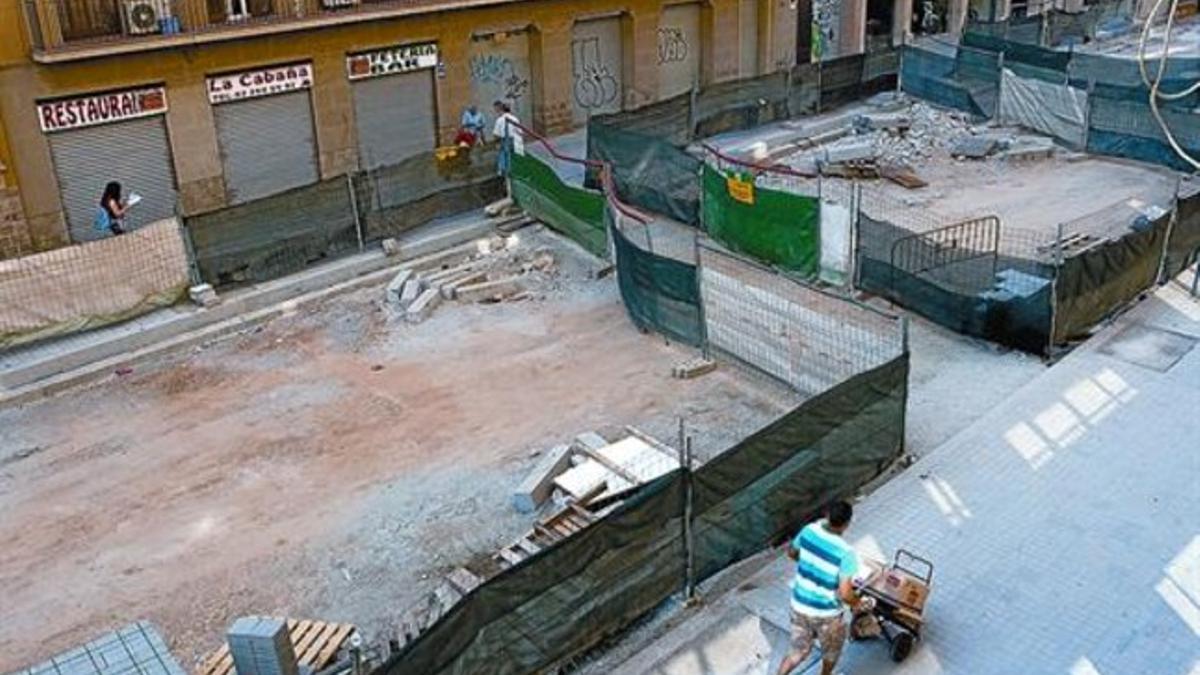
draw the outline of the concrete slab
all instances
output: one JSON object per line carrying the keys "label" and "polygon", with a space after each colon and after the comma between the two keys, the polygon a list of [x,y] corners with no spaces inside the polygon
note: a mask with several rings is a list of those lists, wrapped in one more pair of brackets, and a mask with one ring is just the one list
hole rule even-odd
{"label": "concrete slab", "polygon": [[1131,324],[1106,341],[1099,349],[1101,353],[1109,355],[1130,363],[1166,373],[1196,345],[1196,338],[1141,324]]}

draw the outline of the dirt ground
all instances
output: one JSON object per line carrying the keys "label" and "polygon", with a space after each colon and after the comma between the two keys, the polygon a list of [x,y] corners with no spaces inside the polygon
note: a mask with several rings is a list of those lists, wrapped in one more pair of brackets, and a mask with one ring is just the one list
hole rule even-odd
{"label": "dirt ground", "polygon": [[174,652],[187,667],[220,642],[225,628],[240,614],[273,614],[357,623],[371,640],[383,637],[401,614],[449,568],[490,553],[528,528],[532,519],[509,508],[510,493],[536,460],[534,453],[591,429],[613,430],[630,423],[673,443],[679,418],[684,416],[700,457],[709,457],[796,404],[798,398],[765,380],[728,368],[690,382],[671,379],[671,367],[694,353],[635,330],[624,313],[612,278],[592,280],[593,259],[534,228],[525,229],[522,246],[552,245],[561,273],[529,301],[497,304],[442,306],[425,324],[408,325],[384,306],[382,288],[363,289],[242,334],[112,378],[96,386],[0,413],[0,591],[5,606],[0,631],[0,671],[14,670],[136,619],[149,618],[163,629]]}

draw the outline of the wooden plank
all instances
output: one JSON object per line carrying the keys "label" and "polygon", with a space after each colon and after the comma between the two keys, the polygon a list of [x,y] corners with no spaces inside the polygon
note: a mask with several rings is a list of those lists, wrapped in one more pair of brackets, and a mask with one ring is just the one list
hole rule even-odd
{"label": "wooden plank", "polygon": [[611,472],[628,482],[634,485],[638,485],[642,482],[636,476],[624,468],[595,451],[585,446],[578,446],[579,451]]}
{"label": "wooden plank", "polygon": [[314,621],[311,628],[299,643],[294,643],[294,652],[297,657],[299,663],[303,663],[302,655],[306,652],[313,642],[319,638],[327,626],[324,622],[318,621]]}
{"label": "wooden plank", "polygon": [[294,629],[292,629],[290,634],[293,650],[313,627],[314,622],[311,620],[304,620],[297,623]]}
{"label": "wooden plank", "polygon": [[574,532],[560,523],[554,523],[550,526],[557,532],[560,533],[563,538],[567,538]]}
{"label": "wooden plank", "polygon": [[521,563],[526,557],[519,555],[508,547],[500,549],[499,554],[501,557],[511,565],[515,565]]}
{"label": "wooden plank", "polygon": [[463,567],[458,567],[451,571],[447,576],[448,580],[465,595],[476,588],[482,583],[482,579],[470,571]]}
{"label": "wooden plank", "polygon": [[323,626],[321,632],[318,636],[298,659],[298,663],[304,665],[312,665],[313,658],[333,635],[337,631],[338,625],[331,623]]}
{"label": "wooden plank", "polygon": [[516,542],[516,546],[522,550],[525,554],[532,555],[538,553],[542,549],[537,544],[529,540],[528,537],[523,537]]}
{"label": "wooden plank", "polygon": [[582,519],[589,524],[595,520],[595,517],[576,503],[569,503],[567,507],[574,514]]}
{"label": "wooden plank", "polygon": [[232,667],[232,657],[227,643],[218,648],[206,661],[201,671],[205,675],[225,675]]}
{"label": "wooden plank", "polygon": [[559,540],[561,537],[556,533],[551,531],[544,525],[540,523],[534,523],[534,532],[547,538],[552,542]]}
{"label": "wooden plank", "polygon": [[314,667],[318,670],[322,669],[328,666],[342,645],[350,635],[354,632],[355,628],[354,624],[340,624],[334,635],[324,649],[319,652],[313,663]]}
{"label": "wooden plank", "polygon": [[679,456],[679,451],[666,445],[649,435],[632,426],[626,425],[625,429],[629,434],[636,437],[662,452],[667,456],[677,461]]}

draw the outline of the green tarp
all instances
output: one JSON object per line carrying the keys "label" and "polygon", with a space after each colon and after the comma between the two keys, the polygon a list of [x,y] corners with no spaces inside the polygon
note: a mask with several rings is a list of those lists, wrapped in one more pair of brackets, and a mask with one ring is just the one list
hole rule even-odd
{"label": "green tarp", "polygon": [[604,217],[605,200],[601,193],[566,185],[552,168],[532,155],[514,155],[510,177],[513,198],[527,213],[574,240],[594,255],[607,257],[608,247]]}
{"label": "green tarp", "polygon": [[1150,288],[1156,282],[1170,215],[1165,215],[1157,220],[1139,224],[1119,239],[1107,241],[1080,254],[1066,259],[1058,272],[1054,321],[1054,334],[1056,345],[1086,337],[1094,326]]}
{"label": "green tarp", "polygon": [[606,218],[613,239],[619,289],[627,311],[633,322],[641,328],[654,331],[693,346],[700,346],[703,341],[703,325],[700,306],[699,285],[696,266],[685,263],[641,249],[626,237],[612,219],[612,211],[606,208]]}
{"label": "green tarp", "polygon": [[695,471],[677,470],[647,485],[594,524],[487,580],[401,653],[392,657],[372,675],[501,675],[546,672],[612,636],[683,588],[687,570],[683,522],[690,484],[696,582],[796,531],[831,498],[850,495],[900,454],[903,445],[908,367],[907,354],[860,374],[811,399]]}
{"label": "green tarp", "polygon": [[[820,245],[820,204],[817,198],[757,187],[753,191],[753,204],[738,201],[731,196],[726,182],[730,175],[707,165],[703,169],[703,225],[709,236],[733,250],[753,257],[765,263],[807,276],[815,276],[819,271]],[[753,174],[732,175],[737,178],[753,182]]]}

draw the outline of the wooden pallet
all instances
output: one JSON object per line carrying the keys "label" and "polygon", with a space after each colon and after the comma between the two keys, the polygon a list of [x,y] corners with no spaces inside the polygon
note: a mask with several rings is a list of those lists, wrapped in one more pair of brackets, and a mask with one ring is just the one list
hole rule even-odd
{"label": "wooden pallet", "polygon": [[514,566],[526,558],[585,528],[595,520],[596,516],[575,503],[570,503],[566,507],[546,518],[535,523],[533,529],[514,543],[500,550],[494,557],[503,569]]}
{"label": "wooden pallet", "polygon": [[448,612],[469,593],[482,583],[482,579],[465,568],[460,567],[451,571],[433,592],[425,596],[418,604],[411,607],[402,617],[399,628],[390,646],[394,650],[400,649],[418,637]]}
{"label": "wooden pallet", "polygon": [[[339,650],[356,629],[352,624],[331,623],[320,621],[287,619],[287,625],[295,654],[300,666],[309,668],[314,672],[320,671],[331,664],[337,656]],[[228,644],[224,644],[202,661],[202,665],[198,671],[198,675],[236,675]]]}

